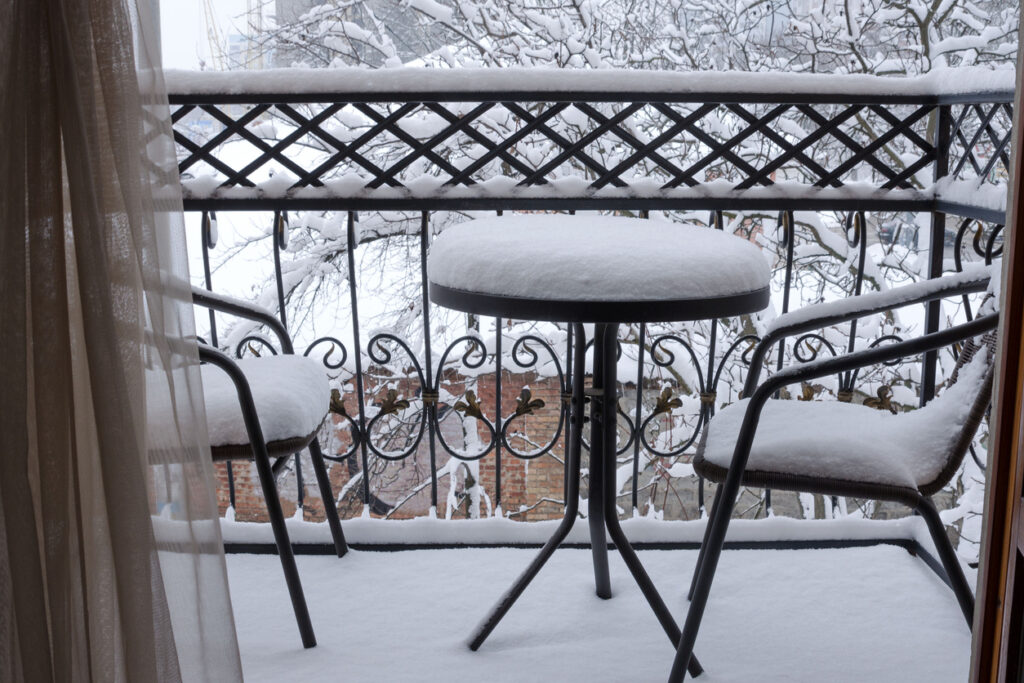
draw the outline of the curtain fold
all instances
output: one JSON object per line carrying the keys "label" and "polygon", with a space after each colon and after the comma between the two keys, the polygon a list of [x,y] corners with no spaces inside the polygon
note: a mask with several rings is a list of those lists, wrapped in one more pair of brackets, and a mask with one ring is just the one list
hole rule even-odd
{"label": "curtain fold", "polygon": [[161,76],[155,6],[147,0],[0,0],[0,114],[5,150],[0,159],[0,455],[0,681],[223,681],[242,680],[218,523],[195,344],[180,194],[166,94]]}

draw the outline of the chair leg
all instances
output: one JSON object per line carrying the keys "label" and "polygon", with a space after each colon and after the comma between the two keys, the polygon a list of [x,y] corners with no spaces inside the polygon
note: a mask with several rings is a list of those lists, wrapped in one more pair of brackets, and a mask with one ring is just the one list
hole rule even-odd
{"label": "chair leg", "polygon": [[718,487],[715,494],[707,521],[705,533],[699,551],[697,561],[696,561],[690,587],[687,596],[687,600],[692,600],[697,579],[701,567],[704,560],[707,546],[712,527],[712,520],[715,516],[715,512],[721,500],[721,487]]}
{"label": "chair leg", "polygon": [[288,535],[277,489],[270,462],[265,446],[261,449],[254,444],[255,462],[274,537],[303,645],[306,649],[316,646],[316,640],[300,580],[291,544]]}
{"label": "chair leg", "polygon": [[226,372],[235,386],[245,426],[252,448],[256,467],[281,563],[300,634],[304,647],[311,648],[317,644],[287,531],[278,493],[273,469],[257,414],[250,386],[243,372],[232,360],[220,351],[199,345],[200,360],[213,364]]}
{"label": "chair leg", "polygon": [[312,464],[318,483],[321,497],[323,501],[326,517],[332,536],[336,553],[339,558],[344,556],[348,550],[338,514],[337,507],[324,458],[317,437],[310,442],[309,448]]}
{"label": "chair leg", "polygon": [[735,499],[735,491],[730,497],[730,488],[727,483],[722,485],[717,495],[721,500],[715,507],[714,514],[709,521],[709,527],[704,544],[704,554],[697,569],[693,584],[692,596],[675,658],[669,677],[669,683],[682,683],[691,661],[698,631],[703,617],[717,565],[721,555],[731,515],[731,505],[726,502]]}
{"label": "chair leg", "polygon": [[681,683],[691,663],[694,647],[726,536],[732,513],[732,509],[741,487],[743,474],[750,452],[756,420],[751,420],[749,410],[737,438],[737,443],[727,477],[719,486],[702,549],[703,557],[699,562],[693,584],[691,600],[674,662],[669,677],[669,683]]}
{"label": "chair leg", "polygon": [[975,601],[973,593],[950,541],[947,535],[939,514],[932,501],[928,498],[922,496],[915,509],[924,518],[950,584],[970,629],[973,624]]}
{"label": "chair leg", "polygon": [[286,469],[292,459],[291,455],[287,455],[285,456],[278,457],[272,462],[271,469],[274,477],[276,481]]}

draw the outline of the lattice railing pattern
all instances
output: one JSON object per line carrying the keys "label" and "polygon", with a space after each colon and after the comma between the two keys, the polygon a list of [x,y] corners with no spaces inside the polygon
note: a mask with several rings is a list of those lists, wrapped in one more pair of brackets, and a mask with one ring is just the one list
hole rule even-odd
{"label": "lattice railing pattern", "polygon": [[991,183],[1005,182],[1009,178],[1010,164],[1010,147],[1013,118],[1013,107],[1007,103],[986,103],[982,104],[968,104],[953,106],[951,114],[950,175],[957,179],[975,179],[982,178]]}
{"label": "lattice railing pattern", "polygon": [[[182,175],[191,196],[208,196],[219,188],[222,196],[345,196],[392,187],[419,195],[471,187],[490,194],[514,193],[526,187],[549,195],[577,195],[588,192],[658,194],[698,186],[710,192],[740,191],[785,181],[832,189],[856,180],[883,189],[920,189],[929,184],[937,152],[933,133],[939,105],[638,102],[485,102],[375,102],[283,104],[179,104],[173,114]],[[985,105],[961,106],[955,138],[971,151],[961,158],[980,174],[1005,149],[1001,115],[1009,106],[995,104],[992,117]],[[998,153],[985,157],[985,143]],[[971,114],[977,110],[982,126]]]}

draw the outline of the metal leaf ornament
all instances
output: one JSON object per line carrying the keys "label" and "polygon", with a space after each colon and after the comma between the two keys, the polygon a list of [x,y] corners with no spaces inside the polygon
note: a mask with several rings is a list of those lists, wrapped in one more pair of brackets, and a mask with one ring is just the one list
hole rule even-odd
{"label": "metal leaf ornament", "polygon": [[380,414],[384,415],[397,413],[398,411],[407,409],[410,405],[409,401],[405,399],[398,399],[398,395],[397,391],[393,389],[389,389],[380,405]]}
{"label": "metal leaf ornament", "polygon": [[823,385],[817,384],[812,384],[808,382],[803,382],[801,386],[801,395],[797,397],[797,400],[802,401],[813,401],[824,389]]}
{"label": "metal leaf ornament", "polygon": [[347,412],[341,397],[340,391],[337,389],[331,389],[329,411],[341,416],[348,417]]}
{"label": "metal leaf ornament", "polygon": [[877,398],[866,398],[863,403],[865,406],[881,410],[887,410],[894,414],[898,413],[897,408],[892,404],[891,399],[893,393],[891,387],[887,385],[883,385],[877,389]]}
{"label": "metal leaf ornament", "polygon": [[671,411],[682,407],[682,402],[680,398],[672,396],[671,388],[665,387],[658,398],[652,414],[655,415],[671,412]]}
{"label": "metal leaf ornament", "polygon": [[528,388],[524,388],[518,398],[515,413],[516,417],[533,413],[534,411],[544,407],[545,403],[542,399],[532,399],[532,393]]}
{"label": "metal leaf ornament", "polygon": [[453,407],[455,411],[461,413],[465,416],[475,418],[479,420],[484,419],[478,400],[473,391],[467,391],[463,400],[457,401]]}

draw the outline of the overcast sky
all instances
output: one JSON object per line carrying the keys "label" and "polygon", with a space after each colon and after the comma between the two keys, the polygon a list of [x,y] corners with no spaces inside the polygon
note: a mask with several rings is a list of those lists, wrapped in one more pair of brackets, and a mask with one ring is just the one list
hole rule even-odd
{"label": "overcast sky", "polygon": [[[201,60],[206,61],[206,69],[216,68],[210,59],[211,50],[208,39],[206,21],[204,15],[204,0],[161,0],[161,24],[163,63],[164,68],[189,69],[199,69]],[[224,38],[233,33],[242,33],[241,28],[245,26],[246,0],[210,0],[209,5],[214,13],[220,35]]]}

